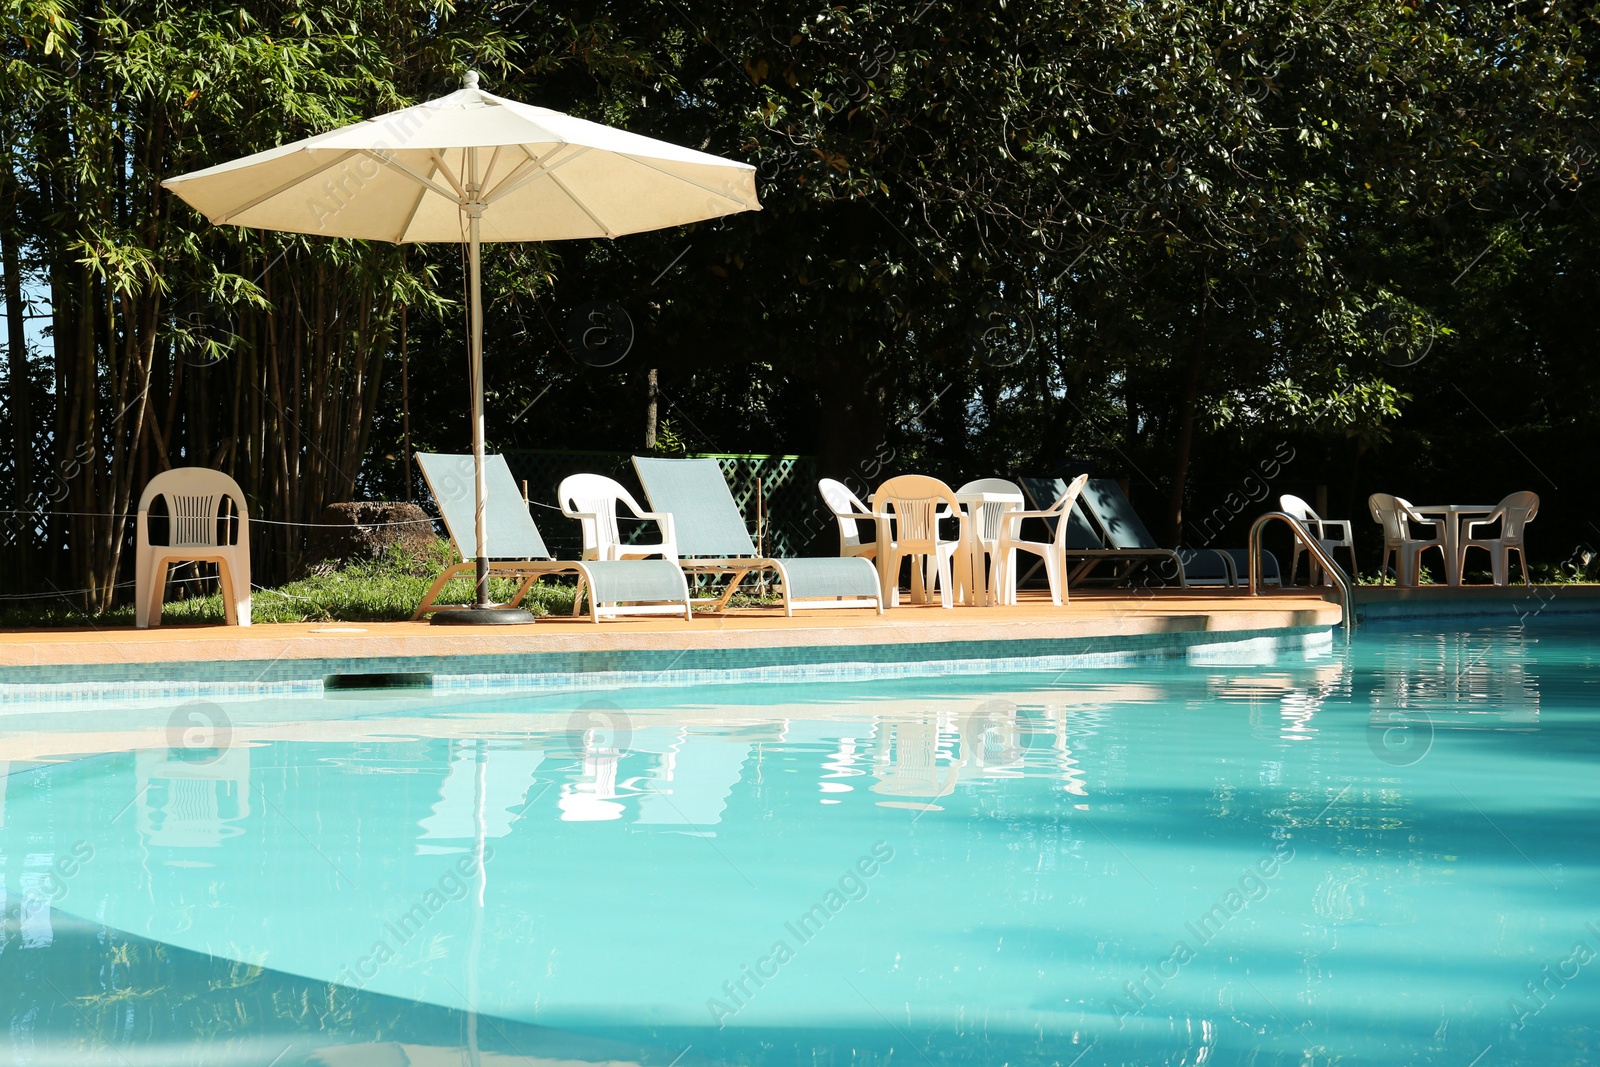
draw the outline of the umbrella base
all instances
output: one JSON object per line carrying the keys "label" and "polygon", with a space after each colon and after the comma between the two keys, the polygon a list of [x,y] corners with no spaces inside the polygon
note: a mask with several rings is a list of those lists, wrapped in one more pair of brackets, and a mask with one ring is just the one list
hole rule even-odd
{"label": "umbrella base", "polygon": [[520,608],[470,607],[438,611],[432,615],[431,623],[435,625],[515,625],[530,624],[535,621],[535,616]]}

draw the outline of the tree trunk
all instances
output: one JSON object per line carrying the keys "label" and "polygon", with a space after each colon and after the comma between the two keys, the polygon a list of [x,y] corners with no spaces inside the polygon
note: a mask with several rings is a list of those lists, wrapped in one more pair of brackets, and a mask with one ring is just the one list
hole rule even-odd
{"label": "tree trunk", "polygon": [[[19,510],[30,510],[28,503],[33,494],[32,464],[34,439],[38,430],[33,425],[27,349],[20,269],[19,233],[16,227],[16,186],[10,170],[10,153],[6,151],[6,170],[0,177],[6,184],[3,215],[0,219],[0,268],[4,273],[4,294],[7,331],[9,404],[13,435],[14,507]],[[29,575],[31,547],[36,536],[33,520],[21,515],[22,522],[14,547],[18,575]]]}
{"label": "tree trunk", "polygon": [[1209,286],[1206,286],[1194,336],[1194,343],[1190,346],[1180,406],[1171,477],[1171,489],[1167,513],[1168,525],[1167,546],[1175,548],[1182,543],[1184,501],[1191,458],[1201,375],[1205,360],[1207,340],[1207,310],[1209,303]]}
{"label": "tree trunk", "polygon": [[655,450],[657,443],[658,413],[658,370],[652,367],[647,372],[647,399],[643,448],[648,452]]}

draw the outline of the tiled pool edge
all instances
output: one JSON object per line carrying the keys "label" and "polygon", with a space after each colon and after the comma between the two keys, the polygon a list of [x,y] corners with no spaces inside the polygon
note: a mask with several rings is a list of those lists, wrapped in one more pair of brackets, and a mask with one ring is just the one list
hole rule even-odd
{"label": "tiled pool edge", "polygon": [[723,649],[544,652],[483,655],[371,657],[356,661],[316,658],[193,663],[86,664],[0,667],[0,708],[23,704],[100,703],[110,700],[176,700],[323,693],[323,677],[337,674],[430,673],[437,691],[482,691],[498,689],[558,690],[811,681],[828,682],[1127,666],[1142,661],[1185,656],[1196,662],[1234,662],[1286,653],[1315,653],[1332,647],[1333,627],[1311,626],[1229,631],[1202,630],[1034,640],[952,641],[886,645],[781,646],[739,649],[735,657]]}
{"label": "tiled pool edge", "polygon": [[1393,587],[1360,587],[1355,594],[1357,623],[1416,622],[1450,619],[1481,619],[1495,621],[1525,621],[1544,615],[1600,614],[1600,586],[1580,585],[1549,585],[1469,588],[1422,587],[1414,589],[1397,589]]}

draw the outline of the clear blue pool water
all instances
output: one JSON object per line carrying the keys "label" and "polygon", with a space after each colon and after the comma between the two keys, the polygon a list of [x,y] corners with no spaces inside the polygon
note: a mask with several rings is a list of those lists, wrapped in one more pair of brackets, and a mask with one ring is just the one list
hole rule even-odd
{"label": "clear blue pool water", "polygon": [[326,697],[73,710],[15,709],[0,717],[0,859],[5,895],[0,954],[0,1062],[26,1064],[927,1064],[1528,1065],[1600,1063],[1600,624],[1532,621],[1526,627],[1447,632],[1372,627],[1326,655],[1269,663],[1144,663],[1117,669],[865,683],[446,696]]}

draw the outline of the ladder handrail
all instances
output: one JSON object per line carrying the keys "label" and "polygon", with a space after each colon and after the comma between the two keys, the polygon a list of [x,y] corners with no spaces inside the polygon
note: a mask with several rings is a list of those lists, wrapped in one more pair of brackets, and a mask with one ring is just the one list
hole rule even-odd
{"label": "ladder handrail", "polygon": [[1273,519],[1285,521],[1297,537],[1339,590],[1343,617],[1342,625],[1348,642],[1355,622],[1355,609],[1353,591],[1350,580],[1320,542],[1298,518],[1283,511],[1274,511],[1261,514],[1250,527],[1247,552],[1250,579],[1249,588],[1251,597],[1260,595],[1261,563],[1261,530]]}

